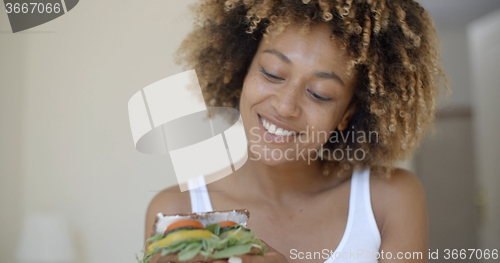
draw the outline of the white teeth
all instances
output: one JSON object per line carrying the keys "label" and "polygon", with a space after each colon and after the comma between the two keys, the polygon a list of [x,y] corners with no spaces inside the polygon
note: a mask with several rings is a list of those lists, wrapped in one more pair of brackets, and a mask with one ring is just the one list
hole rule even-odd
{"label": "white teeth", "polygon": [[296,133],[292,131],[284,130],[281,128],[276,128],[276,126],[275,125],[270,123],[262,118],[261,119],[264,127],[265,127],[268,132],[278,136],[292,136],[296,135]]}
{"label": "white teeth", "polygon": [[269,128],[268,131],[273,134],[276,132],[276,127],[273,123]]}

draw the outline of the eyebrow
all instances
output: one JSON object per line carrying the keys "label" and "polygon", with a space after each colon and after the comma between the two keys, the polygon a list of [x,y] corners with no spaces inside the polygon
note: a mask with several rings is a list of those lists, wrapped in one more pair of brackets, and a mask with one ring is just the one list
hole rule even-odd
{"label": "eyebrow", "polygon": [[[320,72],[316,71],[314,76],[325,79],[330,79],[338,81],[342,86],[345,86],[345,84],[342,80],[337,74],[332,71],[333,72]],[[280,60],[289,65],[293,64],[292,63],[292,62],[287,56],[280,52],[274,49],[267,49],[262,52],[267,53],[268,53],[276,55]]]}

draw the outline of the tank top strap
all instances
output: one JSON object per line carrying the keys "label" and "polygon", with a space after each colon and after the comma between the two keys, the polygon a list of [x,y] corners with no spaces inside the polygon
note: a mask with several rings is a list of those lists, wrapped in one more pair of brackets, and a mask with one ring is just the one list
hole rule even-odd
{"label": "tank top strap", "polygon": [[[374,242],[380,244],[381,236],[377,225],[372,207],[370,188],[370,170],[371,169],[367,168],[362,170],[360,168],[353,173],[353,177],[357,177],[357,181],[356,185],[357,189],[356,206],[357,207],[356,212],[354,223],[356,225],[356,229],[362,229],[366,232],[370,233],[372,238]],[[362,225],[365,227],[360,227]]]}
{"label": "tank top strap", "polygon": [[213,210],[205,179],[204,175],[200,175],[188,180],[188,185],[190,196],[191,203],[192,213],[203,212],[209,212]]}
{"label": "tank top strap", "polygon": [[[364,169],[356,167],[353,172],[351,179],[351,189],[349,201],[349,209],[347,223],[344,235],[339,245],[335,251],[324,263],[343,263],[354,262],[375,263],[379,261],[376,258],[368,257],[368,255],[373,255],[373,253],[378,252],[381,244],[381,238],[376,224],[371,205],[370,190],[370,186],[369,182],[370,176],[370,168]],[[352,251],[364,253],[367,257],[363,256],[359,258],[351,258],[350,256]]]}

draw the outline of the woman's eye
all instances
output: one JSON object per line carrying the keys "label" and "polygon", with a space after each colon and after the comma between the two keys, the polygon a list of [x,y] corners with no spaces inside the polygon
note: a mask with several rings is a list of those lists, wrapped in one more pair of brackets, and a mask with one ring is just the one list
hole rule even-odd
{"label": "woman's eye", "polygon": [[315,97],[317,99],[325,101],[330,101],[333,99],[329,98],[326,98],[319,95],[313,92],[309,91],[313,97]]}
{"label": "woman's eye", "polygon": [[279,80],[283,80],[283,79],[267,72],[263,67],[261,70],[261,71],[263,74],[272,79]]}
{"label": "woman's eye", "polygon": [[[268,72],[263,68],[262,67],[260,71],[267,77],[271,79],[278,80],[283,80],[283,79],[272,74]],[[313,92],[309,91],[312,96],[316,99],[324,101],[330,101],[333,99],[331,98],[326,98],[319,95]]]}

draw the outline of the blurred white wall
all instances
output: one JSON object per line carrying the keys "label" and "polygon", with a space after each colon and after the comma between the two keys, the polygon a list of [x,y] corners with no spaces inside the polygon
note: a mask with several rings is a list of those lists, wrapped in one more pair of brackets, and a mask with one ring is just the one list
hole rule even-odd
{"label": "blurred white wall", "polygon": [[470,75],[467,36],[464,23],[453,26],[447,26],[441,23],[436,23],[437,31],[442,49],[442,64],[449,80],[449,84],[453,92],[451,96],[447,98],[441,97],[438,101],[438,110],[435,122],[436,134],[428,133],[415,155],[415,164],[417,175],[422,181],[426,193],[429,216],[429,248],[434,252],[437,248],[441,251],[447,248],[477,248],[477,229],[478,217],[474,200],[476,190],[475,166],[473,161],[472,122],[471,108],[473,103],[471,97],[472,89]]}
{"label": "blurred white wall", "polygon": [[481,247],[500,248],[500,163],[498,162],[500,154],[500,140],[498,136],[500,129],[500,33],[500,9],[471,23],[468,28],[468,35],[474,87],[473,93],[475,117],[474,121],[475,143],[475,160],[477,164],[477,173],[478,183],[484,195],[484,200],[481,200],[481,225],[479,235]]}
{"label": "blurred white wall", "polygon": [[[498,69],[490,66],[499,65],[492,62],[500,60],[500,53],[481,51],[490,60],[490,64],[473,63],[478,55],[470,55],[471,45],[483,41],[478,39],[469,42],[468,26],[476,19],[492,16],[498,16],[500,1],[492,0],[419,0],[435,20],[438,34],[442,48],[442,62],[450,81],[450,86],[453,92],[452,96],[440,103],[436,121],[436,134],[425,139],[415,158],[417,174],[422,180],[427,196],[430,224],[429,247],[432,251],[453,248],[491,249],[498,247],[498,194],[500,187],[498,180],[498,155],[493,154],[500,140],[491,133],[497,131],[486,127],[498,127],[500,121],[493,116],[498,113],[492,103],[500,98],[497,91],[500,84]],[[491,76],[487,86],[473,74],[478,71]],[[485,211],[490,216],[489,227],[485,228],[485,221],[480,218]],[[482,158],[478,153],[477,147],[490,149],[482,152],[488,158]],[[481,182],[485,176],[483,171],[488,171],[487,182]],[[477,90],[482,90],[483,98],[477,98]],[[481,128],[478,124],[478,118],[483,119]],[[488,188],[488,197],[482,194]],[[491,43],[498,43],[498,33],[495,40]],[[494,176],[491,171],[497,171]],[[487,235],[480,235],[481,231]]]}
{"label": "blurred white wall", "polygon": [[6,32],[8,22],[6,13],[0,8],[0,55],[0,210],[0,262],[14,262],[14,253],[21,227],[23,207],[23,163],[22,158],[23,136],[23,127],[25,75],[26,43],[22,40],[22,36],[13,36],[12,31]]}
{"label": "blurred white wall", "polygon": [[142,88],[156,81],[183,71],[173,63],[172,55],[192,26],[187,6],[191,1],[171,1],[157,0],[149,1],[83,0],[72,10],[62,17],[23,32],[12,34],[4,7],[0,7],[0,166],[1,215],[0,220],[0,262],[15,262],[14,255],[23,215],[29,212],[62,212],[69,217],[77,250],[78,262],[136,262],[134,252],[139,252],[143,245],[145,213],[149,202],[158,190],[177,183],[170,162],[165,156],[141,154],[135,150],[130,131],[127,104],[130,97]]}

